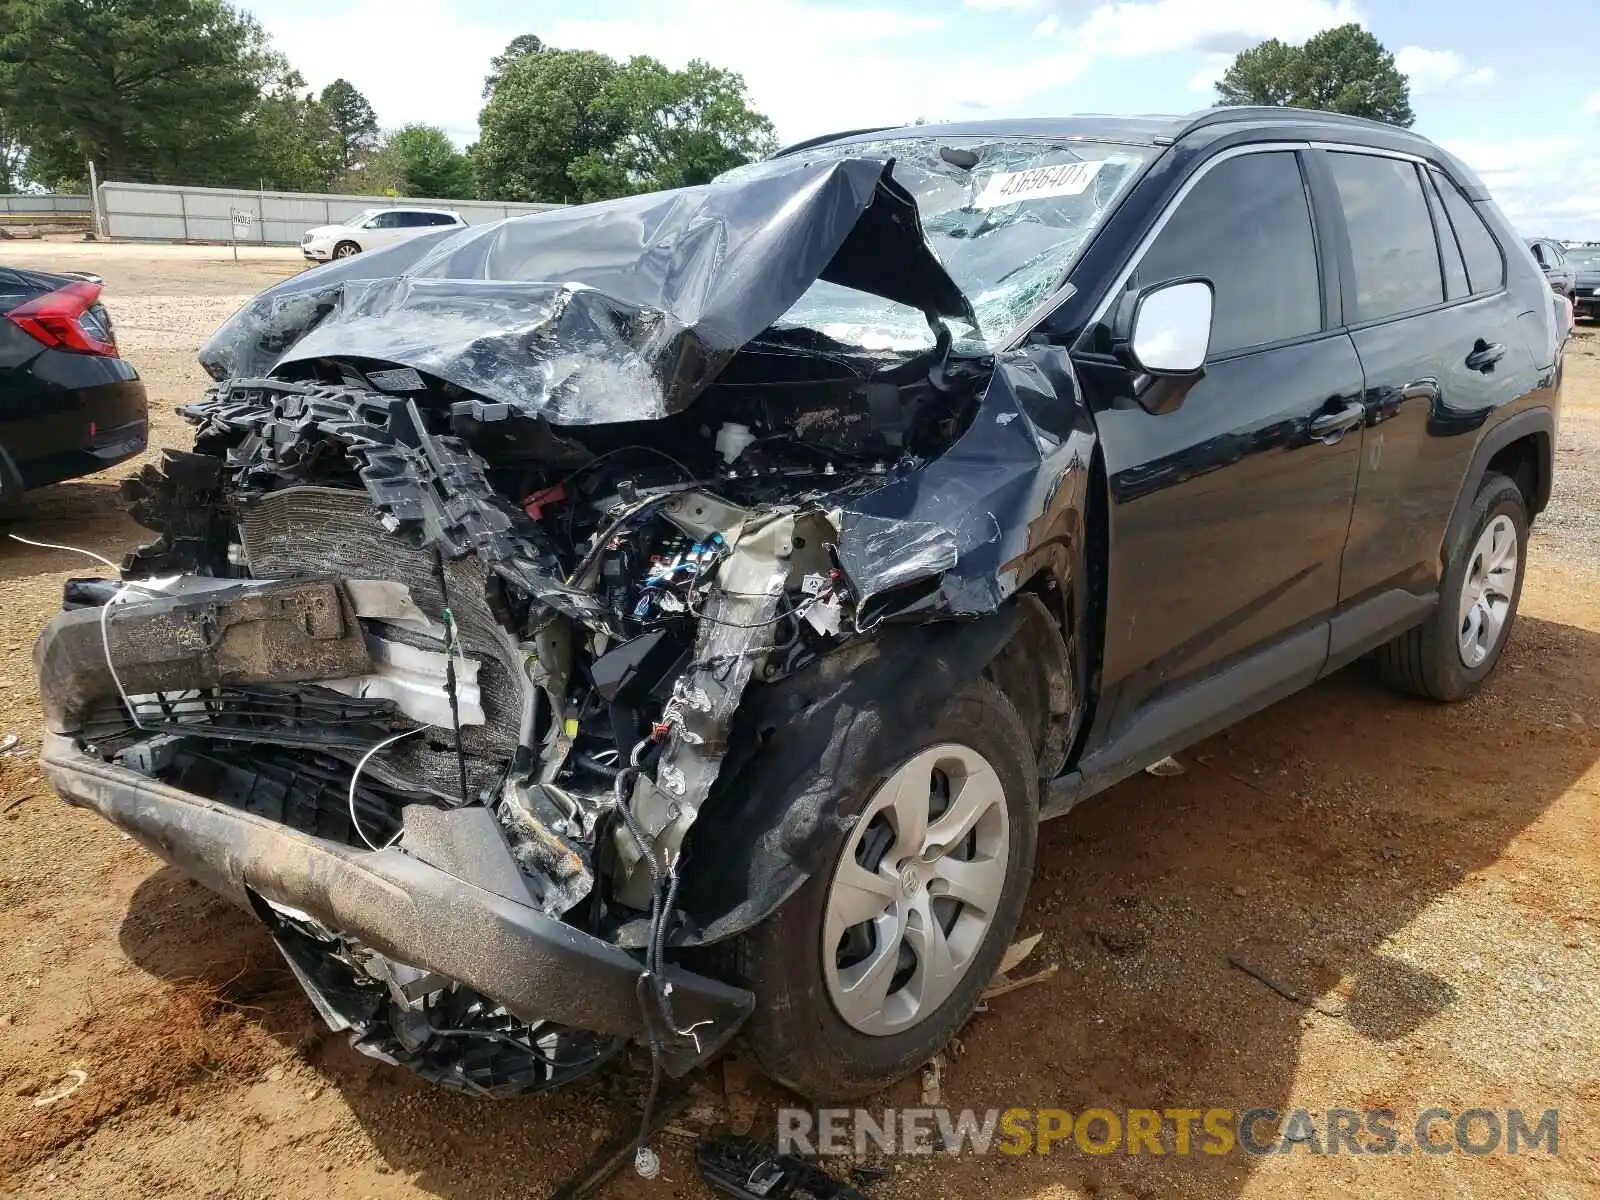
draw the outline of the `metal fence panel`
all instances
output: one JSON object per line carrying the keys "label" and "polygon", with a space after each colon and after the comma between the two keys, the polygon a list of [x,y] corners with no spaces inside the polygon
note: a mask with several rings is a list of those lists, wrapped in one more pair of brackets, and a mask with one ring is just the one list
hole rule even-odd
{"label": "metal fence panel", "polygon": [[[510,204],[497,202],[297,193],[107,182],[100,186],[100,200],[110,237],[123,239],[227,242],[233,238],[232,212],[248,212],[252,218],[248,231],[240,229],[239,241],[267,245],[298,245],[306,229],[319,225],[337,223],[367,209],[417,206],[453,209],[470,225],[560,207],[552,204]],[[90,211],[85,196],[81,213]]]}
{"label": "metal fence panel", "polygon": [[0,195],[0,215],[64,215],[76,217],[87,216],[91,211],[88,195],[68,194],[48,194],[30,195],[20,194],[16,195]]}

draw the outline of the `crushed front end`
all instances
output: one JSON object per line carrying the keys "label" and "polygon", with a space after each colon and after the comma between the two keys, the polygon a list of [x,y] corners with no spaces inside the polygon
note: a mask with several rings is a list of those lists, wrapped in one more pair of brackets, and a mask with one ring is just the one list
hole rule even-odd
{"label": "crushed front end", "polygon": [[[915,206],[881,163],[847,158],[749,182],[622,201],[475,228],[316,269],[264,294],[223,327],[202,354],[218,383],[184,412],[196,441],[125,484],[134,516],[159,536],[125,561],[122,580],[76,580],[35,650],[47,723],[43,767],[64,798],[96,809],[166,860],[260,916],[320,1013],[365,1052],[475,1094],[510,1095],[559,1084],[599,1065],[631,1038],[677,1075],[718,1052],[752,1010],[750,992],[680,965],[685,953],[748,929],[797,886],[832,794],[870,777],[870,755],[799,780],[751,769],[769,744],[791,757],[811,744],[755,710],[845,730],[838,697],[877,670],[866,705],[893,708],[859,727],[892,728],[938,697],[894,696],[897,680],[943,687],[961,656],[943,642],[879,644],[878,628],[994,614],[1014,589],[1075,545],[1091,440],[1072,410],[1059,354],[956,355],[942,320],[972,312],[924,243]],[[913,306],[927,344],[875,351],[775,321],[820,278]],[[977,670],[998,645],[993,631],[962,649]]]}

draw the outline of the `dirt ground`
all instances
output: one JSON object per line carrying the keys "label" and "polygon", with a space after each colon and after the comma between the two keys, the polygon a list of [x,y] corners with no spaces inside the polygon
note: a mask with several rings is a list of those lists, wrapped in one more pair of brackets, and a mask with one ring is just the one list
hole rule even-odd
{"label": "dirt ground", "polygon": [[[1569,350],[1556,500],[1537,530],[1518,624],[1500,672],[1472,702],[1446,708],[1394,696],[1352,668],[1184,753],[1185,775],[1135,778],[1044,828],[1023,932],[1044,934],[1033,963],[1061,966],[1049,981],[998,999],[963,1032],[942,1080],[949,1107],[1364,1109],[1388,1104],[1406,1119],[1426,1107],[1560,1109],[1559,1154],[1389,1157],[1082,1155],[900,1159],[873,1197],[984,1196],[1012,1198],[1372,1196],[1579,1197],[1600,1195],[1600,702],[1600,330],[1585,330]],[[38,1197],[544,1197],[636,1110],[642,1075],[626,1061],[572,1090],[517,1102],[481,1103],[436,1090],[358,1055],[323,1029],[256,923],[166,867],[103,821],[58,802],[37,773],[39,712],[29,650],[68,576],[95,572],[75,555],[0,542],[0,730],[22,740],[0,763],[0,1190]],[[123,348],[149,384],[156,446],[187,446],[187,428],[170,410],[204,387],[193,353],[203,336],[258,288],[299,268],[294,251],[251,251],[236,265],[226,249],[6,243],[6,262],[102,272]],[[140,537],[115,500],[120,470],[36,493],[36,513],[15,531],[116,557]],[[604,1194],[611,1198],[706,1197],[691,1163],[692,1128],[666,1134],[662,1179],[618,1178]],[[721,1068],[695,1080],[713,1121],[724,1091]],[[869,1106],[918,1104],[918,1083],[908,1080]],[[1229,962],[1243,962],[1311,1003],[1288,1000]],[[757,1082],[758,1132],[780,1097]]]}

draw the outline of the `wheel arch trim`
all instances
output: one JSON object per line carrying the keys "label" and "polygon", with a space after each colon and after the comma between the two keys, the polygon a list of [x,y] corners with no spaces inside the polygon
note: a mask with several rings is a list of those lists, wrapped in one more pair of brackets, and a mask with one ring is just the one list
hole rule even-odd
{"label": "wheel arch trim", "polygon": [[1471,516],[1472,502],[1495,455],[1517,441],[1530,437],[1535,448],[1535,494],[1529,507],[1530,519],[1544,509],[1550,496],[1554,466],[1555,420],[1553,410],[1543,405],[1512,414],[1483,434],[1476,445],[1438,552],[1441,566],[1444,562],[1445,548],[1455,544]]}

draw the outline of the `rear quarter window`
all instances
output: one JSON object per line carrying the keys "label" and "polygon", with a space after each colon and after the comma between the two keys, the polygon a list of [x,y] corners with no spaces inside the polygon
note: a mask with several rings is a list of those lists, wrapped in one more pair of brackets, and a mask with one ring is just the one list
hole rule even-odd
{"label": "rear quarter window", "polygon": [[1505,285],[1505,265],[1503,253],[1496,239],[1475,207],[1446,175],[1434,169],[1431,173],[1464,259],[1471,289],[1475,293],[1494,291]]}

